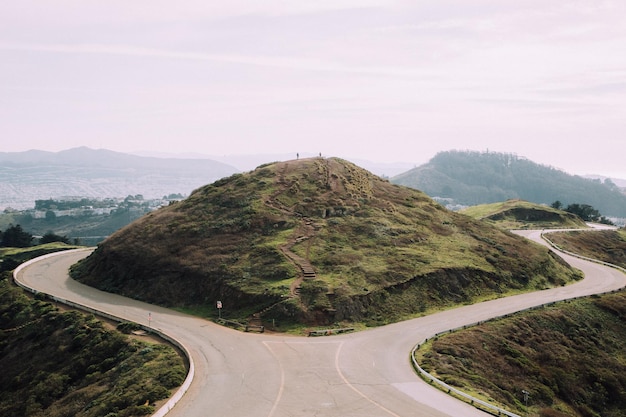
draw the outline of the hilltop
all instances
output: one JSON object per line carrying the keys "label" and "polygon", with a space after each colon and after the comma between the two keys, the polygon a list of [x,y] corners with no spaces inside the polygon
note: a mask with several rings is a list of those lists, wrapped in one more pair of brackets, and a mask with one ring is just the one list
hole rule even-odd
{"label": "hilltop", "polygon": [[215,301],[223,301],[223,313],[230,318],[244,319],[252,315],[265,321],[327,325],[339,322],[361,322],[377,325],[417,315],[431,309],[510,293],[564,284],[580,277],[558,257],[542,247],[498,228],[447,210],[419,191],[392,184],[345,160],[334,158],[311,158],[262,165],[248,173],[233,175],[197,189],[186,199],[148,214],[117,232],[100,244],[95,252],[71,270],[75,278],[92,286],[162,305],[202,311],[209,316],[217,316]]}
{"label": "hilltop", "polygon": [[434,198],[440,198],[453,204],[470,206],[497,202],[513,199],[520,199],[539,204],[549,205],[559,200],[564,206],[575,203],[592,205],[605,216],[624,218],[626,214],[626,194],[614,183],[608,179],[601,181],[571,175],[552,167],[538,164],[517,155],[502,153],[466,151],[449,151],[439,153],[425,164],[392,178],[392,182],[421,190]]}
{"label": "hilltop", "polygon": [[547,206],[516,199],[502,202],[473,206],[460,210],[460,213],[468,215],[474,218],[488,222],[508,230],[517,229],[534,228],[538,229],[545,228],[586,228],[587,226],[584,221],[574,214]]}

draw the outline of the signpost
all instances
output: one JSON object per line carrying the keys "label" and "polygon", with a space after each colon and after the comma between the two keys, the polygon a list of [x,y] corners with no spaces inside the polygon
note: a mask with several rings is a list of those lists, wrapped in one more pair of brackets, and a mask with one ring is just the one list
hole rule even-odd
{"label": "signpost", "polygon": [[526,407],[528,406],[528,402],[530,394],[530,392],[526,390],[522,390],[522,391],[524,398],[525,405]]}
{"label": "signpost", "polygon": [[221,315],[222,303],[221,301],[217,301],[218,317],[220,319],[221,319]]}

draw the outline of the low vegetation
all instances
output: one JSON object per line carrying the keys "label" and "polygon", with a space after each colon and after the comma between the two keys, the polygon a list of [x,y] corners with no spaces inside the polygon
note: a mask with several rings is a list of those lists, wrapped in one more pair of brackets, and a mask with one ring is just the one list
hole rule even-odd
{"label": "low vegetation", "polygon": [[571,213],[548,206],[516,199],[502,202],[472,206],[462,210],[461,213],[468,215],[474,218],[488,222],[507,230],[527,229],[574,228],[587,228],[587,226],[581,218]]}
{"label": "low vegetation", "polygon": [[579,231],[550,233],[548,237],[552,242],[566,250],[580,254],[590,258],[596,259],[626,268],[626,229],[622,229],[618,230],[607,230],[588,232]]}
{"label": "low vegetation", "polygon": [[[449,384],[471,394],[505,406],[509,410],[529,416],[554,417],[622,417],[626,406],[626,352],[623,347],[626,336],[626,292],[564,303],[488,323],[438,338],[427,348],[419,350],[418,362],[428,371]],[[530,395],[526,403],[523,391],[527,391]]]}
{"label": "low vegetation", "polygon": [[[431,310],[508,294],[562,285],[581,277],[557,256],[540,246],[493,226],[447,210],[419,191],[394,185],[342,159],[312,158],[264,165],[249,173],[233,175],[194,191],[189,198],[149,214],[117,232],[99,246],[95,252],[71,271],[76,279],[104,290],[171,307],[207,312],[210,317],[217,317],[216,300],[223,301],[222,317],[244,321],[255,312],[268,324],[314,326],[379,325],[419,315]],[[305,268],[313,271],[304,277]]]}
{"label": "low vegetation", "polygon": [[[92,316],[75,311],[66,311],[45,300],[42,296],[31,298],[11,283],[11,273],[5,270],[0,277],[0,368],[0,415],[12,417],[102,416],[115,417],[146,416],[154,412],[156,403],[170,396],[171,391],[182,383],[186,375],[186,368],[182,357],[170,346],[145,338],[127,336]],[[46,250],[46,248],[34,248],[29,253]],[[14,250],[11,256],[18,256],[18,250]]]}

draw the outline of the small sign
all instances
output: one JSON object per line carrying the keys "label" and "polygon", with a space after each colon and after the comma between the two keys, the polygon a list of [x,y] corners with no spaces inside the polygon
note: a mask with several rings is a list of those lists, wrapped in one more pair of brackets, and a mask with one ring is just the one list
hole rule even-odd
{"label": "small sign", "polygon": [[222,308],[222,303],[221,301],[217,301],[217,308],[220,309]]}

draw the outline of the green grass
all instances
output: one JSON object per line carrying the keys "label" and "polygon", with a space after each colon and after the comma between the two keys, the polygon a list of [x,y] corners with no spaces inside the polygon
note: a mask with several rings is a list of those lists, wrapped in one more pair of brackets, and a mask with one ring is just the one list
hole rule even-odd
{"label": "green grass", "polygon": [[70,245],[60,242],[53,242],[46,244],[23,248],[5,247],[0,247],[0,257],[17,256],[25,258],[33,258],[39,256],[42,254],[71,249],[78,248],[81,246]]}

